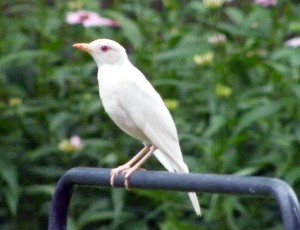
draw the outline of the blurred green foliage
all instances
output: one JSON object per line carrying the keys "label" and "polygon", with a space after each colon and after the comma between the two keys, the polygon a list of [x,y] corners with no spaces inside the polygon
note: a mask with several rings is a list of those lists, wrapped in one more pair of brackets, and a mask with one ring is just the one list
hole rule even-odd
{"label": "blurred green foliage", "polygon": [[[234,1],[212,6],[199,0],[179,1],[174,0],[108,1],[3,0],[1,5],[0,77],[0,229],[46,229],[49,206],[56,182],[65,171],[75,166],[114,167],[128,160],[142,145],[120,131],[106,115],[99,100],[96,78],[96,66],[91,57],[72,48],[73,43],[86,42],[105,37],[118,41],[125,46],[133,63],[141,69],[166,101],[173,115],[179,134],[184,157],[192,172],[269,176],[285,179],[300,195],[300,48],[284,46],[285,40],[300,34],[300,5],[295,1],[282,0],[274,7],[264,7],[249,1]],[[203,218],[196,217],[185,193],[135,190],[129,191],[118,189],[79,188],[74,193],[69,214],[69,230],[100,229],[190,229],[281,229],[281,220],[274,200],[269,199],[233,196],[200,194],[199,198],[203,209]],[[66,13],[79,8],[94,11],[120,22],[120,27],[94,27],[86,28],[81,25],[70,25],[65,22]],[[72,135],[79,135],[83,143],[81,148],[64,148]],[[164,170],[155,159],[151,159],[144,166],[150,169]]]}

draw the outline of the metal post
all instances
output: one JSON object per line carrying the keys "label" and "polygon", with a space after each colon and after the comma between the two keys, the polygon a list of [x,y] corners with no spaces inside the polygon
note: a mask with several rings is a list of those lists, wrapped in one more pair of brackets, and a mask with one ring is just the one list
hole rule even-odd
{"label": "metal post", "polygon": [[[285,182],[278,179],[263,177],[245,177],[228,175],[202,174],[191,173],[189,174],[154,171],[138,171],[133,174],[130,179],[130,187],[135,188],[152,189],[201,192],[231,194],[245,194],[255,196],[271,196],[275,198],[279,206],[282,219],[285,230],[300,230],[300,210],[297,198],[291,187]],[[67,212],[74,185],[97,186],[110,187],[110,169],[98,168],[73,168],[66,172],[61,178],[58,183],[52,200],[52,204],[49,215],[49,219],[48,230],[66,230],[67,220]],[[124,187],[124,176],[118,176],[115,181],[115,187]]]}

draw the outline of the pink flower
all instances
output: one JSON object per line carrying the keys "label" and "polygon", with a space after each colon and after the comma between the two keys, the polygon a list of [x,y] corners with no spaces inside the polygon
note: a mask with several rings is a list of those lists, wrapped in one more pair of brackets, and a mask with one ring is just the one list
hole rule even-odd
{"label": "pink flower", "polygon": [[120,23],[114,20],[106,18],[101,17],[101,16],[94,12],[82,10],[81,10],[74,12],[70,12],[67,14],[66,21],[69,24],[81,24],[86,27],[101,26],[118,26],[121,24]]}
{"label": "pink flower", "polygon": [[300,37],[294,37],[296,38],[292,38],[286,41],[285,44],[286,46],[295,47],[299,47],[300,45]]}
{"label": "pink flower", "polygon": [[255,0],[254,3],[265,7],[271,7],[276,5],[277,4],[277,0]]}
{"label": "pink flower", "polygon": [[208,42],[211,44],[215,44],[215,45],[224,43],[226,39],[226,36],[223,34],[217,34],[212,36],[211,36],[208,38]]}
{"label": "pink flower", "polygon": [[71,146],[75,149],[80,149],[82,146],[83,145],[82,142],[81,138],[77,135],[75,135],[71,137],[69,142]]}
{"label": "pink flower", "polygon": [[58,149],[64,152],[74,152],[74,151],[82,149],[82,148],[84,145],[81,140],[80,136],[76,135],[73,135],[69,140],[65,139],[61,141],[58,145]]}

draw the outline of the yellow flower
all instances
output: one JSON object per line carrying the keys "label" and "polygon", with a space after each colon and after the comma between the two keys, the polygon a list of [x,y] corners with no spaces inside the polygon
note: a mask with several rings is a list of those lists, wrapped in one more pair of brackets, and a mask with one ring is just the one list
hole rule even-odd
{"label": "yellow flower", "polygon": [[232,89],[229,87],[222,84],[219,84],[219,82],[216,86],[215,90],[215,94],[219,97],[225,97],[223,98],[229,97],[232,93]]}
{"label": "yellow flower", "polygon": [[62,140],[58,145],[58,149],[64,152],[73,152],[75,149],[70,143],[69,141],[65,139],[66,140]]}
{"label": "yellow flower", "polygon": [[23,102],[21,98],[17,97],[12,97],[14,98],[10,98],[8,103],[9,103],[10,106],[17,106],[22,104]]}
{"label": "yellow flower", "polygon": [[176,110],[174,109],[178,108],[179,103],[178,100],[172,99],[168,99],[164,100],[164,102],[165,104],[169,110]]}
{"label": "yellow flower", "polygon": [[199,55],[195,55],[193,59],[194,59],[195,63],[198,65],[203,65],[212,63],[214,55],[214,53],[210,51],[204,54]]}
{"label": "yellow flower", "polygon": [[257,50],[252,50],[247,52],[246,55],[248,57],[258,56],[263,57],[267,55],[267,51],[263,49],[255,49]]}
{"label": "yellow flower", "polygon": [[83,99],[87,101],[91,99],[92,97],[90,93],[86,93],[83,95]]}
{"label": "yellow flower", "polygon": [[67,5],[68,7],[68,9],[73,10],[81,9],[82,7],[82,3],[79,1],[68,1]]}
{"label": "yellow flower", "polygon": [[203,0],[203,4],[208,8],[214,9],[219,8],[224,4],[224,0]]}

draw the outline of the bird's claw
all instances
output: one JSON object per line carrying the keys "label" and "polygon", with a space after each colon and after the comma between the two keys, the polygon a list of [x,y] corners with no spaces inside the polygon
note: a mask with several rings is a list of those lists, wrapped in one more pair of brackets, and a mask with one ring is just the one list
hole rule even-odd
{"label": "bird's claw", "polygon": [[124,176],[124,185],[126,190],[129,190],[129,182],[131,174],[135,171],[137,171],[133,168],[129,168],[128,170],[124,170],[122,173]]}
{"label": "bird's claw", "polygon": [[110,180],[110,182],[111,186],[115,186],[114,185],[115,178],[119,175],[120,172],[123,176],[124,174],[124,185],[126,190],[129,190],[129,183],[130,177],[132,174],[134,172],[138,170],[146,170],[144,169],[135,167],[131,167],[127,165],[123,165],[116,168],[112,169],[110,175],[111,175]]}
{"label": "bird's claw", "polygon": [[111,174],[110,178],[110,182],[111,186],[114,186],[114,182],[115,178],[117,175],[117,173],[114,173],[112,168],[111,172],[110,176]]}
{"label": "bird's claw", "polygon": [[120,173],[124,174],[123,173],[123,172],[131,168],[130,167],[130,166],[125,164],[111,170],[110,174],[111,178],[110,176],[110,182],[111,186],[114,186],[114,183],[115,179],[119,174]]}
{"label": "bird's claw", "polygon": [[139,170],[145,171],[145,169],[141,168],[139,168],[134,166],[130,168],[123,171],[122,173],[124,176],[124,185],[127,191],[128,189],[129,191],[129,183],[131,175],[136,171],[141,171]]}
{"label": "bird's claw", "polygon": [[124,168],[126,167],[118,166],[120,167],[111,170],[111,175],[110,182],[111,186],[114,186],[114,182],[116,177],[121,173],[123,176],[124,174],[124,182],[125,180],[124,185],[126,190],[129,190],[129,180],[131,175],[135,170],[135,169],[128,167],[130,168]]}

